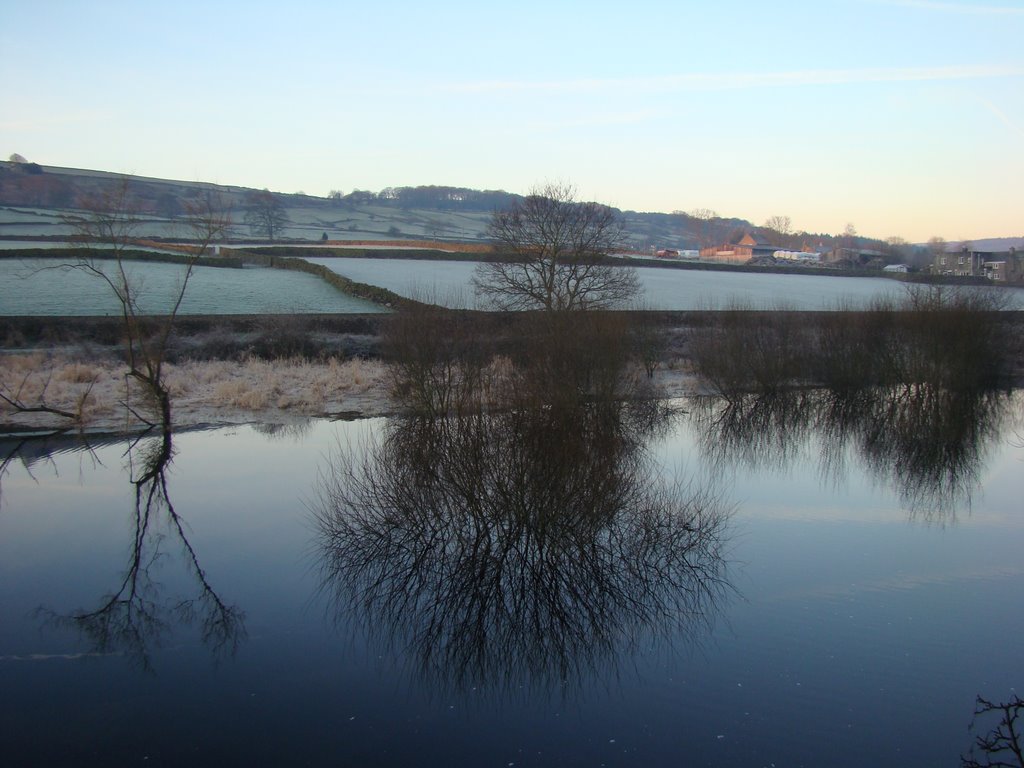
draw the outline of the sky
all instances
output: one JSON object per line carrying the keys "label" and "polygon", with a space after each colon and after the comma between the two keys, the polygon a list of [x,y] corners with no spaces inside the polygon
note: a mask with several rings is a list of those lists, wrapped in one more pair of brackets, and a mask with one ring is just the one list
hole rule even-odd
{"label": "sky", "polygon": [[702,208],[759,223],[774,215],[789,216],[796,230],[839,234],[850,224],[864,236],[959,240],[1024,234],[1024,0],[886,0],[603,2],[449,2],[245,2],[0,0],[0,156],[18,153],[37,163],[313,194],[431,184],[524,192],[550,181],[573,183],[579,196],[630,210],[669,212]]}

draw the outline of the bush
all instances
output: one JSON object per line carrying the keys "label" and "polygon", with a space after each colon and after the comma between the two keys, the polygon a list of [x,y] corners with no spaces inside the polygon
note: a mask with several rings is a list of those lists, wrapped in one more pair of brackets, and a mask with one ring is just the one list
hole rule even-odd
{"label": "bush", "polygon": [[487,389],[484,373],[493,351],[485,347],[478,325],[468,314],[425,304],[411,303],[388,319],[384,327],[382,344],[385,357],[392,363],[392,395],[404,405],[420,415],[440,416],[452,413],[461,413],[478,404]]}
{"label": "bush", "polygon": [[761,312],[735,306],[720,313],[718,325],[699,328],[695,334],[691,348],[692,359],[697,373],[723,394],[751,391],[772,392],[782,388],[806,382],[809,373],[808,352],[813,336],[813,329],[808,327],[806,317],[802,314],[787,312]]}
{"label": "bush", "polygon": [[697,373],[720,393],[731,396],[746,392],[768,393],[799,385],[823,386],[840,393],[854,392],[867,387],[923,384],[957,391],[1001,387],[1009,381],[1011,355],[1010,346],[1015,334],[1007,308],[1007,292],[961,287],[910,285],[903,300],[877,302],[870,310],[811,313],[763,313],[733,309],[720,313],[717,325],[699,328],[692,341],[692,359]]}

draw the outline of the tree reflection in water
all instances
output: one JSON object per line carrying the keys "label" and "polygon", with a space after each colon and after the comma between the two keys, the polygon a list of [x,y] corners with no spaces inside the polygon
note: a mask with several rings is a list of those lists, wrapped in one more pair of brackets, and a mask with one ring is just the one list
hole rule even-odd
{"label": "tree reflection in water", "polygon": [[1024,739],[1018,729],[1018,723],[1024,710],[1024,700],[1015,694],[1010,701],[995,703],[978,696],[973,720],[970,727],[970,732],[975,733],[981,719],[981,723],[991,723],[994,716],[999,716],[998,723],[987,731],[975,736],[969,754],[961,756],[961,768],[1024,768]]}
{"label": "tree reflection in water", "polygon": [[338,449],[321,475],[315,514],[324,588],[339,623],[355,618],[377,640],[410,653],[418,672],[439,686],[504,688],[576,686],[644,641],[687,633],[694,638],[713,621],[719,601],[730,591],[723,556],[728,514],[720,494],[709,487],[668,483],[656,475],[643,443],[662,420],[626,406],[605,403],[574,408],[541,407],[449,418],[396,420],[372,443]]}
{"label": "tree reflection in water", "polygon": [[715,465],[730,463],[751,468],[764,467],[781,470],[815,455],[823,477],[836,479],[844,477],[851,450],[877,480],[896,489],[910,513],[931,522],[952,522],[958,508],[968,508],[988,451],[1000,437],[1004,423],[1011,414],[1011,396],[997,391],[955,391],[924,385],[886,389],[864,389],[846,397],[825,389],[738,396],[728,399],[698,398],[693,401],[692,417],[698,428],[701,448]]}
{"label": "tree reflection in water", "polygon": [[[103,597],[95,608],[64,614],[41,608],[39,614],[55,626],[73,629],[88,641],[94,653],[122,653],[143,668],[150,669],[150,650],[158,645],[175,624],[199,625],[202,642],[217,656],[233,654],[245,637],[244,614],[238,607],[225,603],[209,582],[170,497],[166,474],[173,457],[172,430],[164,428],[156,438],[135,440],[129,447],[126,454],[134,498],[132,542],[123,575],[115,590]],[[156,577],[160,562],[165,558],[169,540],[180,545],[188,571],[196,586],[192,594],[165,598]]]}

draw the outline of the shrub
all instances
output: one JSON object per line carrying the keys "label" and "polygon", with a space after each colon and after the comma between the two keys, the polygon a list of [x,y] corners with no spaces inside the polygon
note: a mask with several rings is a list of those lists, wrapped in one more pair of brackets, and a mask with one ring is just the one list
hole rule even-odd
{"label": "shrub", "polygon": [[391,362],[392,375],[391,392],[403,405],[422,415],[435,416],[463,412],[478,401],[481,393],[486,387],[483,378],[490,354],[479,331],[479,325],[466,313],[413,302],[388,319],[384,327],[382,344],[385,357]]}
{"label": "shrub", "polygon": [[851,393],[867,387],[922,384],[956,390],[1002,387],[1009,378],[1014,332],[1005,292],[964,287],[910,285],[902,301],[878,301],[869,310],[813,313],[760,313],[732,308],[719,314],[717,325],[697,329],[691,346],[693,363],[698,375],[721,393],[732,396],[743,392],[773,392],[796,385],[820,385],[840,393]]}

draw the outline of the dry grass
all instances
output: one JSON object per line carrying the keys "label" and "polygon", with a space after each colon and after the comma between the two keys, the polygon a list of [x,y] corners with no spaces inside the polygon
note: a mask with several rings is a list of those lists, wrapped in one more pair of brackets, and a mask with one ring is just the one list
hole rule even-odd
{"label": "dry grass", "polygon": [[179,405],[190,402],[210,408],[255,411],[274,409],[306,415],[319,415],[337,410],[349,410],[347,402],[364,395],[384,396],[385,390],[384,364],[378,362],[360,360],[313,362],[303,359],[269,361],[251,358],[243,363],[219,362],[190,362],[169,368],[167,376],[172,393]]}
{"label": "dry grass", "polygon": [[[362,360],[311,362],[303,359],[268,361],[250,359],[241,363],[221,361],[191,362],[166,366],[165,381],[171,394],[176,423],[183,425],[188,423],[245,421],[277,415],[316,416],[342,411],[357,411],[372,415],[389,409],[384,363]],[[60,356],[37,353],[0,357],[0,393],[28,407],[43,405],[77,414],[74,424],[86,427],[119,428],[124,425],[126,399],[135,404],[142,403],[141,393],[126,388],[125,366],[117,360],[85,362]],[[22,413],[6,402],[0,402],[0,423],[27,426],[66,426],[68,421],[52,414]]]}
{"label": "dry grass", "polygon": [[[395,376],[386,362],[363,359],[312,361],[301,359],[269,361],[253,358],[243,361],[191,361],[165,366],[164,381],[171,395],[174,424],[180,426],[210,423],[242,423],[247,422],[288,423],[295,417],[322,416],[345,412],[372,416],[390,413],[396,407],[388,394]],[[0,400],[0,425],[36,428],[77,427],[118,430],[141,423],[124,408],[127,401],[139,414],[146,416],[147,403],[142,388],[127,377],[124,363],[115,359],[82,359],[67,353],[36,353],[0,356],[0,392],[28,406],[44,405],[78,415],[74,421],[46,413],[22,413]],[[486,406],[508,398],[507,388],[516,384],[512,359],[499,354],[488,361],[481,370],[482,387],[476,394]],[[676,395],[692,389],[690,380],[678,371],[663,370],[656,376],[667,384],[666,395]]]}
{"label": "dry grass", "polygon": [[[99,417],[107,416],[118,399],[124,399],[123,365],[113,362],[83,363],[41,353],[22,354],[0,357],[0,393],[7,399],[0,399],[0,422],[17,423],[30,414],[19,414],[19,409],[8,400],[29,408],[50,408],[74,414],[73,423],[84,425]],[[50,414],[31,414],[31,420],[41,421],[65,420]],[[114,398],[104,397],[103,392],[118,393]]]}

